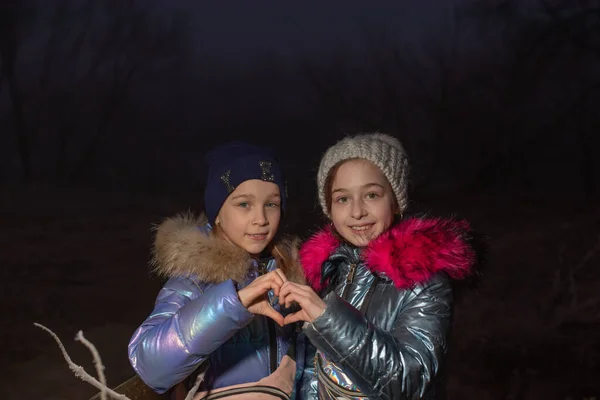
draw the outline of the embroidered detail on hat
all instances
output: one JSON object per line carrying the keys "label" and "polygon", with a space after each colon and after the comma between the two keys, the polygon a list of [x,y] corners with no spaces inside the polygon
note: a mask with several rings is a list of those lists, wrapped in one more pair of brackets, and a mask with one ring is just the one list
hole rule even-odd
{"label": "embroidered detail on hat", "polygon": [[259,163],[262,173],[261,180],[266,181],[272,182],[276,181],[274,176],[271,172],[272,163],[268,161],[259,161]]}
{"label": "embroidered detail on hat", "polygon": [[230,180],[231,170],[227,170],[220,178],[222,180],[226,187],[229,193],[231,193],[235,190],[233,186],[231,185]]}

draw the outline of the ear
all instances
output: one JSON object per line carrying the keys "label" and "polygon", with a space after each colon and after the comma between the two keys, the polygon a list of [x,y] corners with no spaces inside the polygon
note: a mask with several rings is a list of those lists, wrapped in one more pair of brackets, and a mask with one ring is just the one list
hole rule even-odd
{"label": "ear", "polygon": [[393,207],[394,214],[402,218],[402,210],[401,212],[400,207],[397,201],[395,199]]}
{"label": "ear", "polygon": [[216,226],[220,226],[220,217],[218,214],[215,219],[215,224]]}

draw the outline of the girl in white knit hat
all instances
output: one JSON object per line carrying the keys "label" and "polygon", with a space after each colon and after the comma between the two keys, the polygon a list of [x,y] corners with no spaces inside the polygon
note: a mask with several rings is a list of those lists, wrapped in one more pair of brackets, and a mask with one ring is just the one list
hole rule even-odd
{"label": "girl in white knit hat", "polygon": [[302,247],[300,257],[310,286],[287,282],[280,289],[280,302],[288,305],[295,301],[302,307],[301,311],[287,316],[284,322],[306,321],[303,330],[307,338],[305,374],[297,389],[298,398],[341,399],[402,399],[435,398],[437,380],[447,348],[447,335],[451,321],[453,306],[452,290],[450,280],[463,278],[471,273],[476,257],[471,242],[470,228],[467,222],[449,219],[406,217],[408,160],[400,141],[388,135],[375,133],[346,137],[328,149],[321,160],[317,179],[320,205],[331,223],[311,237]]}

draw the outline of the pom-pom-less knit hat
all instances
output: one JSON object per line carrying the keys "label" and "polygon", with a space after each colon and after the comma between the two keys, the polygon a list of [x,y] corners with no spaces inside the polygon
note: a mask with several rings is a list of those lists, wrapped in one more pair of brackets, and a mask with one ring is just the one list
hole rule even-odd
{"label": "pom-pom-less knit hat", "polygon": [[226,199],[235,189],[238,185],[247,180],[258,179],[274,183],[279,187],[281,198],[281,210],[285,212],[286,196],[286,185],[281,164],[272,149],[240,141],[232,141],[219,146],[206,153],[205,160],[209,167],[204,197],[206,214],[209,222],[213,223]]}
{"label": "pom-pom-less knit hat", "polygon": [[408,159],[405,151],[399,140],[389,135],[380,133],[363,133],[344,138],[329,148],[322,157],[317,176],[318,194],[320,204],[325,215],[330,218],[325,193],[325,184],[330,172],[337,164],[350,159],[364,159],[370,161],[380,169],[389,182],[394,193],[401,213],[406,209],[408,203],[407,194],[408,174],[409,170]]}

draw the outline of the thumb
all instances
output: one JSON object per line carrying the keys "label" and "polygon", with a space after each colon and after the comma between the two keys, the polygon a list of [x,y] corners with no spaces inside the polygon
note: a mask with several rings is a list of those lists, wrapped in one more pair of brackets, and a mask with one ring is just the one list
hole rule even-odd
{"label": "thumb", "polygon": [[300,321],[305,321],[305,318],[303,318],[303,310],[294,313],[286,315],[283,322],[285,325]]}
{"label": "thumb", "polygon": [[238,296],[243,304],[246,308],[259,299],[259,297],[263,296],[271,289],[273,285],[268,282],[260,282],[256,280],[251,283],[251,284],[244,288],[238,291]]}
{"label": "thumb", "polygon": [[282,315],[269,305],[265,305],[265,306],[261,308],[260,313],[259,311],[260,314],[270,318],[276,322],[281,326],[285,325],[284,324],[284,318]]}

